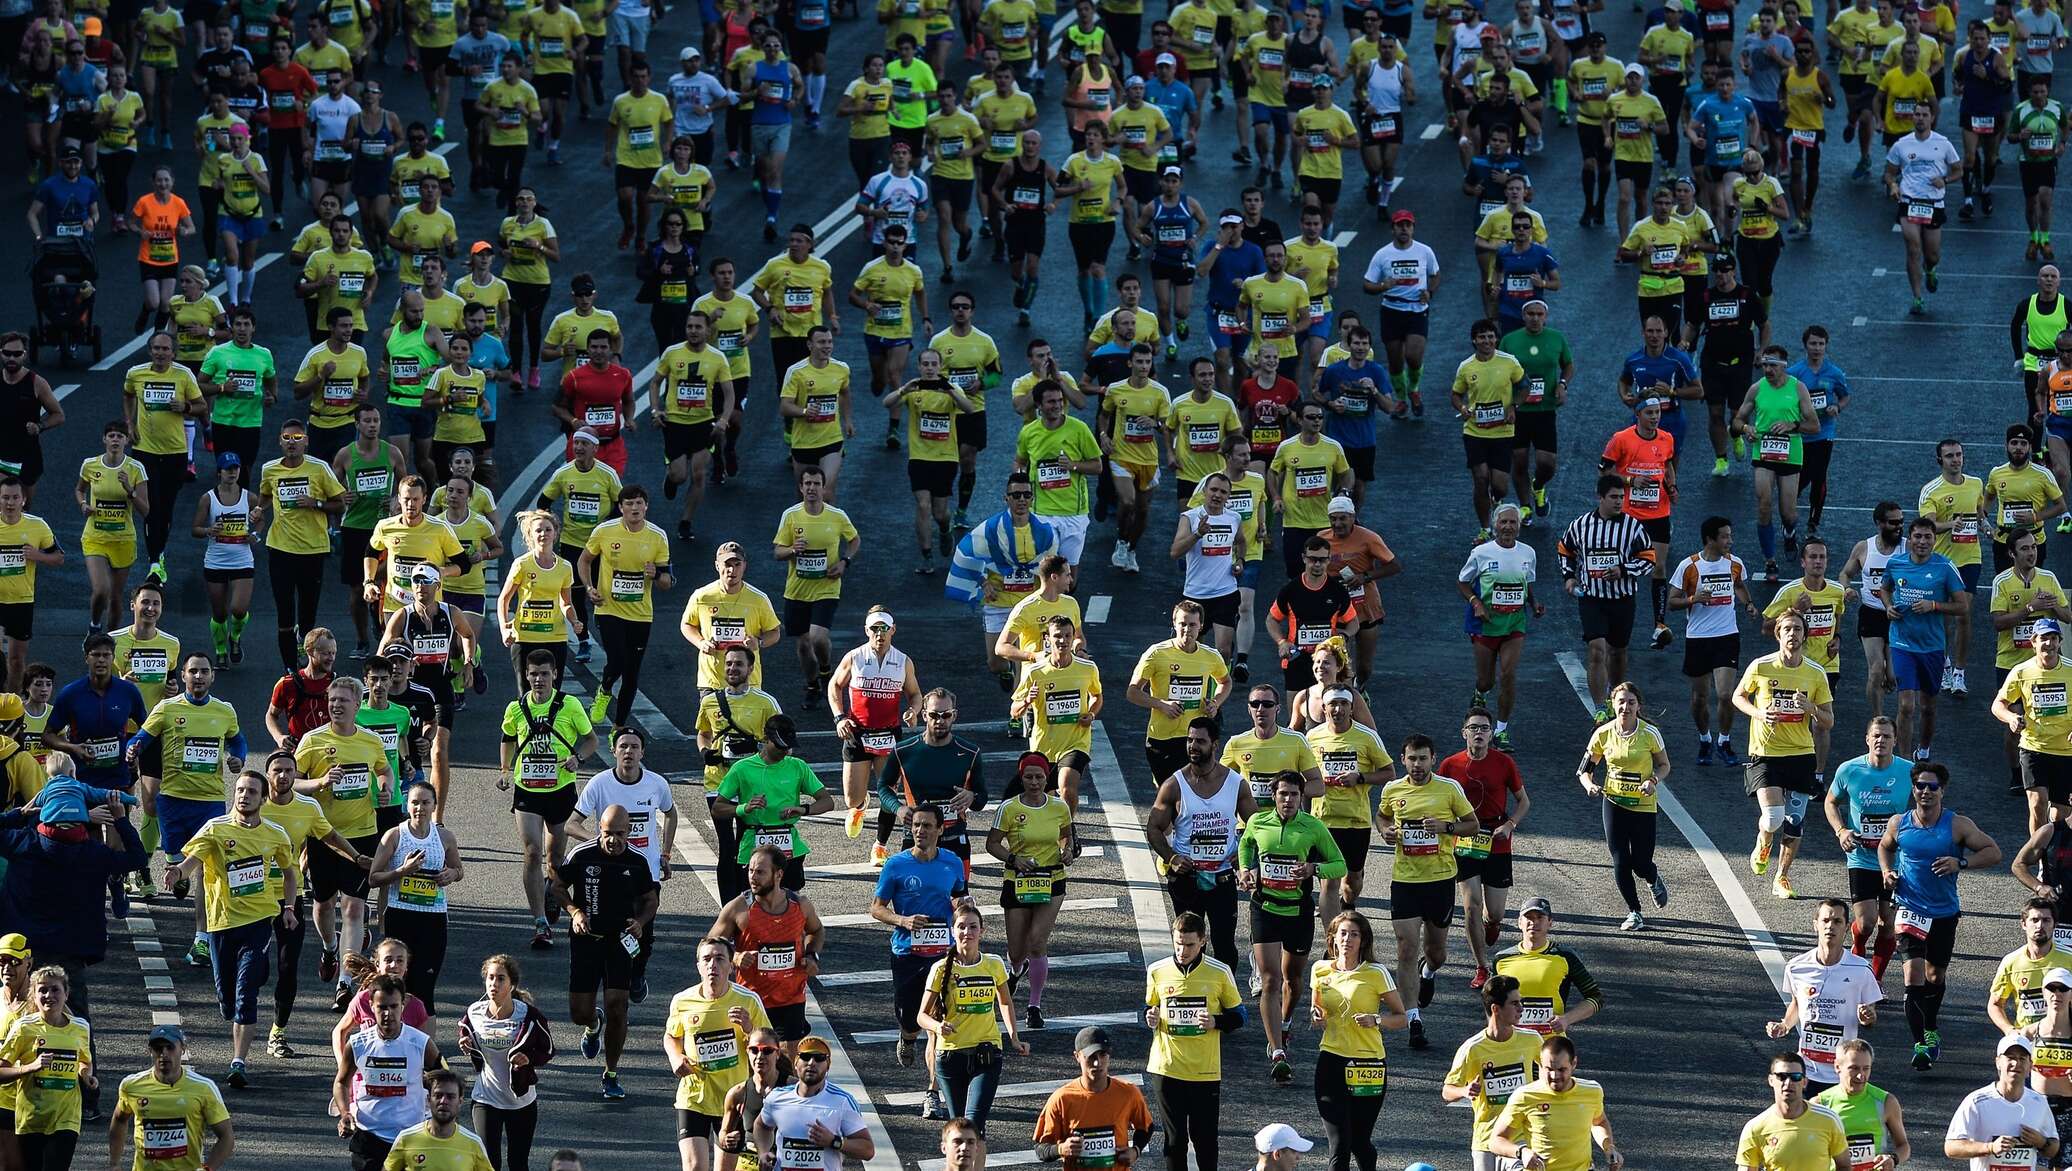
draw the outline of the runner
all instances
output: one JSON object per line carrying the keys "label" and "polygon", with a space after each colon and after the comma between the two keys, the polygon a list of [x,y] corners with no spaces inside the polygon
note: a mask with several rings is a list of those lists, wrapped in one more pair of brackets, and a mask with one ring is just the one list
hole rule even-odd
{"label": "runner", "polygon": [[1486,1025],[1461,1043],[1441,1086],[1441,1099],[1448,1103],[1467,1102],[1473,1114],[1470,1151],[1475,1171],[1494,1171],[1497,1158],[1488,1146],[1497,1118],[1515,1095],[1537,1076],[1542,1039],[1538,1034],[1517,1027],[1522,1003],[1516,978],[1493,974],[1481,988]]}
{"label": "runner", "polygon": [[784,849],[769,845],[755,847],[746,870],[747,890],[723,906],[706,938],[732,941],[740,984],[760,998],[775,1037],[791,1054],[810,1030],[805,1011],[808,980],[818,973],[826,935],[818,910],[805,895],[784,888],[780,880],[788,860]]}
{"label": "runner", "polygon": [[636,961],[652,938],[652,924],[659,905],[659,886],[644,856],[629,847],[631,820],[625,808],[611,805],[597,817],[598,837],[573,847],[566,857],[552,864],[553,896],[570,915],[569,1020],[584,1027],[579,1050],[586,1059],[595,1059],[602,1051],[601,1095],[608,1100],[622,1100],[625,1095],[617,1068],[624,1049],[629,999],[634,988]]}
{"label": "runner", "polygon": [[1945,1157],[1969,1160],[1973,1171],[1983,1171],[1983,1166],[1996,1159],[2017,1160],[2024,1164],[2054,1161],[2061,1145],[2051,1105],[2044,1095],[2028,1087],[2035,1046],[2025,1035],[2002,1036],[1996,1047],[1995,1080],[1968,1094],[1953,1115],[1944,1141]]}
{"label": "runner", "polygon": [[365,1169],[384,1164],[401,1133],[420,1124],[426,1116],[426,1072],[442,1068],[443,1060],[434,1040],[402,1020],[406,993],[400,977],[380,974],[369,987],[375,1020],[354,1032],[336,1051],[337,1072],[330,1092],[340,1137],[348,1139],[352,1163]]}
{"label": "runner", "polygon": [[1735,708],[1730,697],[1740,665],[1740,636],[1737,604],[1752,617],[1758,614],[1746,585],[1747,569],[1740,559],[1732,554],[1733,528],[1726,517],[1712,515],[1700,524],[1703,548],[1685,559],[1673,573],[1669,609],[1688,611],[1683,672],[1690,683],[1690,711],[1699,735],[1699,766],[1711,765],[1716,742],[1721,763],[1729,768],[1739,766],[1730,743]]}
{"label": "runner", "polygon": [[85,559],[89,585],[89,634],[116,626],[121,600],[128,596],[128,575],[136,556],[137,519],[149,513],[148,474],[139,460],[128,454],[129,435],[125,422],[115,419],[103,426],[103,451],[82,461],[73,492],[84,518],[79,544]]}
{"label": "runner", "polygon": [[[216,675],[207,653],[193,650],[182,659],[175,650],[182,690],[155,704],[125,754],[136,765],[146,819],[144,836],[148,848],[153,837],[160,837],[169,870],[180,865],[185,844],[224,812],[224,769],[234,778],[243,770],[248,747],[233,705],[210,694]],[[212,955],[207,933],[225,929],[208,926],[206,898],[196,898],[194,941],[186,953],[190,966],[204,966]]]}
{"label": "runner", "polygon": [[[1228,963],[1203,955],[1209,925],[1198,912],[1177,912],[1171,928],[1174,956],[1150,963],[1146,971],[1143,1021],[1153,1034],[1145,1080],[1157,1109],[1168,1166],[1184,1163],[1191,1148],[1198,1167],[1216,1168],[1221,1097],[1221,1042],[1224,1034],[1243,1027],[1243,1003]],[[1084,1167],[1086,1159],[1083,1137],[1079,1164]]]}
{"label": "runner", "polygon": [[1479,833],[1480,823],[1459,782],[1433,775],[1434,746],[1428,737],[1414,733],[1405,738],[1401,754],[1406,774],[1383,785],[1373,821],[1385,842],[1395,848],[1390,901],[1396,944],[1396,975],[1398,987],[1407,987],[1414,972],[1418,977],[1418,1005],[1408,1011],[1410,1043],[1414,1050],[1430,1047],[1418,1011],[1429,1004],[1436,988],[1435,974],[1446,958],[1446,932],[1452,918],[1458,868],[1454,855],[1455,837]]}
{"label": "runner", "polygon": [[[1596,479],[1596,508],[1572,521],[1556,545],[1565,590],[1577,600],[1586,648],[1586,675],[1595,718],[1601,724],[1610,720],[1609,687],[1627,678],[1627,650],[1633,623],[1634,596],[1639,578],[1655,570],[1660,555],[1643,523],[1622,509],[1630,488],[1624,476],[1606,473]],[[1666,646],[1658,628],[1657,641]]]}
{"label": "runner", "polygon": [[731,940],[708,936],[696,945],[699,981],[671,998],[662,1046],[672,1072],[678,1079],[676,1095],[677,1140],[683,1171],[697,1171],[714,1166],[713,1141],[721,1130],[728,1093],[747,1079],[750,1067],[741,1057],[752,1033],[771,1028],[771,1020],[758,994],[734,982],[735,956]]}
{"label": "runner", "polygon": [[[346,587],[348,606],[356,634],[353,657],[364,660],[371,651],[369,615],[381,616],[385,608],[379,604],[379,575],[370,582],[366,569],[368,560],[379,560],[381,552],[370,550],[374,531],[391,513],[399,482],[412,466],[402,447],[382,437],[382,409],[368,401],[353,407],[354,440],[331,455],[328,470],[340,489],[343,511],[337,523],[340,583]],[[377,597],[366,597],[371,583]]]}
{"label": "runner", "polygon": [[1821,899],[1813,912],[1814,946],[1787,962],[1787,976],[1795,994],[1787,1001],[1782,1018],[1766,1023],[1766,1035],[1776,1040],[1797,1033],[1797,1055],[1808,1089],[1816,1094],[1838,1088],[1843,1079],[1839,1070],[1843,1046],[1855,1040],[1859,1029],[1876,1026],[1876,1004],[1884,1000],[1877,976],[1863,956],[1844,947],[1844,927],[1851,913],[1842,899]]}
{"label": "runner", "polygon": [[1205,620],[1201,605],[1183,600],[1172,606],[1170,619],[1174,637],[1148,646],[1133,668],[1127,696],[1132,705],[1151,709],[1144,740],[1146,759],[1155,775],[1162,779],[1177,771],[1190,755],[1184,742],[1191,739],[1195,720],[1204,720],[1211,742],[1220,737],[1220,709],[1229,696],[1230,677],[1221,655],[1198,641]]}
{"label": "runner", "polygon": [[[969,903],[962,860],[937,848],[942,828],[941,815],[935,806],[920,806],[909,812],[908,824],[914,845],[889,857],[879,873],[869,913],[872,919],[893,929],[890,940],[895,1015],[899,1033],[895,1056],[902,1067],[911,1068],[921,1050],[919,1017],[929,971],[935,961],[949,952],[953,907]],[[931,1084],[935,1068],[935,1045],[932,1036],[925,1047]]]}
{"label": "runner", "polygon": [[[1929,759],[1935,728],[1935,705],[1946,640],[1940,614],[1970,615],[1970,596],[1953,564],[1934,551],[1935,522],[1918,516],[1908,525],[1906,555],[1893,557],[1887,564],[1879,595],[1891,614],[1891,658],[1899,704],[1898,727],[1901,751],[1918,761]],[[1953,692],[1962,695],[1963,676],[1954,668],[1951,679]]]}
{"label": "runner", "polygon": [[[376,807],[390,803],[397,785],[379,735],[356,724],[364,690],[359,680],[343,677],[330,680],[324,691],[328,721],[302,734],[294,746],[297,792],[316,799],[326,819],[363,859],[370,858],[379,843]],[[369,880],[367,868],[332,852],[309,855],[309,884],[323,954],[319,963],[319,981],[337,980],[333,1011],[341,1011],[354,990],[339,957],[356,955],[366,948]]]}
{"label": "runner", "polygon": [[1216,760],[1216,728],[1212,717],[1196,716],[1185,725],[1185,765],[1164,773],[1144,827],[1152,850],[1164,862],[1167,892],[1182,915],[1192,915],[1210,935],[1218,965],[1233,971],[1236,965],[1237,865],[1242,829],[1258,808],[1248,787],[1234,770]]}
{"label": "runner", "polygon": [[[1621,480],[1625,489],[1620,509],[1639,523],[1652,544],[1654,577],[1650,585],[1655,625],[1650,645],[1664,650],[1672,639],[1666,622],[1670,589],[1668,572],[1680,439],[1660,426],[1673,407],[1678,420],[1682,411],[1674,406],[1674,399],[1653,393],[1630,403],[1637,417],[1634,426],[1613,434],[1599,460],[1600,474],[1608,473]],[[1628,358],[1627,372],[1635,370],[1635,358]],[[1659,323],[1647,330],[1651,340]],[[1647,389],[1659,392],[1660,385]],[[1622,397],[1626,389],[1622,378]]]}
{"label": "runner", "polygon": [[597,744],[593,724],[580,701],[557,690],[554,680],[554,660],[550,652],[536,649],[526,653],[526,690],[506,706],[501,723],[500,766],[496,788],[512,792],[512,807],[521,847],[521,878],[533,919],[532,950],[552,948],[551,923],[560,906],[548,898],[547,878],[567,849],[565,823],[575,810],[580,794],[574,787],[577,769],[595,752]]}
{"label": "runner", "polygon": [[[1466,713],[1462,729],[1464,749],[1439,763],[1436,774],[1458,782],[1476,809],[1481,829],[1473,836],[1455,843],[1459,885],[1466,914],[1463,926],[1476,971],[1470,986],[1478,989],[1488,977],[1487,949],[1501,933],[1506,898],[1513,883],[1512,852],[1515,830],[1532,806],[1514,760],[1507,752],[1493,749],[1495,719],[1486,708],[1475,706]],[[1518,801],[1515,812],[1509,810],[1514,793]]]}
{"label": "runner", "polygon": [[[1289,771],[1274,775],[1272,805],[1247,816],[1239,836],[1237,885],[1249,895],[1253,968],[1261,975],[1260,1012],[1275,1084],[1290,1085],[1294,1077],[1284,1042],[1292,1029],[1297,1005],[1304,1001],[1305,962],[1312,948],[1316,918],[1314,880],[1346,879],[1346,861],[1331,829],[1317,817],[1301,810],[1306,781],[1300,773]],[[1335,936],[1339,915],[1330,917],[1334,934],[1328,950],[1339,950]],[[1381,974],[1382,992],[1393,992],[1393,984]],[[1365,952],[1371,956],[1371,941],[1362,930]],[[1315,995],[1322,998],[1328,989],[1320,982]],[[1370,1082],[1361,1088],[1383,1089],[1382,1083]]]}
{"label": "runner", "polygon": [[69,1168],[81,1131],[82,1089],[91,1095],[97,1088],[90,1021],[67,1011],[71,981],[62,967],[46,964],[30,976],[35,1011],[15,1017],[0,1044],[0,1074],[12,1075],[8,1080],[19,1084],[12,1105],[15,1142],[25,1167]]}
{"label": "runner", "polygon": [[1994,541],[1994,566],[1996,573],[2008,567],[2010,555],[2006,546],[2016,532],[2034,532],[2037,536],[2040,553],[2049,535],[2044,523],[2066,512],[2065,498],[2052,475],[2035,463],[2036,435],[2026,423],[2009,424],[2004,445],[2007,461],[1988,473],[1982,511]]}
{"label": "runner", "polygon": [[1772,876],[1772,893],[1779,898],[1795,898],[1788,874],[1803,832],[1808,801],[1824,792],[1826,785],[1814,753],[1812,726],[1833,726],[1832,695],[1825,672],[1805,659],[1807,619],[1795,612],[1780,615],[1774,624],[1779,651],[1756,658],[1745,668],[1732,694],[1734,706],[1748,717],[1750,723],[1743,789],[1758,802],[1757,842],[1749,860],[1752,873],[1760,877],[1769,870],[1775,845],[1776,872]]}
{"label": "runner", "polygon": [[1948,140],[1932,128],[1937,110],[1932,102],[1917,103],[1912,116],[1912,132],[1892,144],[1887,154],[1884,183],[1889,197],[1896,202],[1896,219],[1902,229],[1908,278],[1914,296],[1908,312],[1916,317],[1924,314],[1923,289],[1933,294],[1938,286],[1937,268],[1941,258],[1941,230],[1946,214],[1945,202],[1949,181],[1965,173],[1964,163]]}
{"label": "runner", "polygon": [[1893,816],[1879,845],[1879,862],[1885,888],[1893,897],[1905,988],[1906,1015],[1913,1041],[1912,1066],[1925,1073],[1940,1056],[1939,1010],[1947,988],[1947,970],[1961,913],[1956,875],[1974,864],[1990,868],[2001,859],[2001,849],[1968,818],[1945,806],[1950,780],[1948,769],[1940,763],[1919,760],[1912,766],[1913,808]]}
{"label": "runner", "polygon": [[[514,677],[521,691],[529,688],[529,664],[535,652],[546,652],[553,667],[551,685],[558,690],[568,656],[567,639],[571,629],[579,633],[586,629],[573,598],[573,564],[556,551],[560,527],[551,512],[536,508],[514,518],[529,547],[504,577],[496,607],[501,637],[510,655]],[[577,502],[576,494],[569,495],[571,508]]]}
{"label": "runner", "polygon": [[932,1036],[931,1044],[938,1052],[934,1075],[922,1117],[967,1120],[982,1134],[1003,1069],[1002,1052],[1010,1049],[1023,1058],[1029,1055],[1029,1045],[1018,1036],[1012,1000],[1012,983],[1005,962],[980,950],[983,919],[974,903],[965,902],[952,911],[953,951],[937,960],[924,979],[925,989],[917,1020]]}
{"label": "runner", "polygon": [[835,799],[794,752],[798,735],[789,717],[774,714],[765,723],[757,754],[731,765],[715,793],[714,816],[732,816],[741,823],[740,842],[735,860],[745,867],[756,846],[768,844],[784,851],[786,889],[801,890],[805,884],[804,857],[811,851],[797,825],[806,817],[832,809]]}
{"label": "runner", "polygon": [[1850,1141],[1839,1115],[1825,1107],[1812,1104],[1807,1099],[1809,1065],[1805,1059],[1796,1054],[1779,1054],[1768,1060],[1768,1079],[1772,1092],[1772,1106],[1745,1123],[1738,1142],[1736,1164],[1747,1171],[1794,1171],[1798,1169],[1839,1167],[1849,1162]]}
{"label": "runner", "polygon": [[1534,593],[1537,551],[1518,542],[1520,527],[1532,515],[1517,504],[1499,503],[1492,513],[1493,537],[1472,549],[1457,578],[1456,587],[1469,608],[1467,625],[1475,661],[1475,688],[1471,708],[1486,707],[1495,690],[1494,745],[1508,753],[1512,745],[1508,727],[1516,697],[1516,675],[1530,618],[1544,617],[1545,608]]}
{"label": "runner", "polygon": [[1111,1076],[1112,1040],[1106,1028],[1090,1024],[1076,1032],[1072,1050],[1080,1075],[1054,1090],[1041,1108],[1034,1129],[1035,1149],[1041,1161],[1063,1160],[1064,1171],[1082,1171],[1134,1161],[1148,1150],[1154,1125],[1142,1091],[1130,1082]]}
{"label": "runner", "polygon": [[[2008,671],[1992,703],[1991,712],[2018,740],[2019,777],[2026,792],[2029,834],[2072,811],[2072,752],[2061,751],[2070,721],[2058,697],[2072,678],[2072,668],[2061,662],[2062,629],[2056,617],[2031,618],[2029,636],[2035,654]],[[2051,597],[2039,590],[2023,612],[2032,615],[2037,600],[2053,606]]]}
{"label": "runner", "polygon": [[[123,1078],[109,1126],[110,1166],[150,1167],[164,1159],[191,1158],[200,1166],[217,1167],[227,1162],[235,1141],[234,1124],[215,1083],[185,1067],[188,1040],[179,1025],[155,1025],[147,1036],[150,1067]],[[135,1145],[134,1161],[124,1164],[125,1147],[133,1138]]]}
{"label": "runner", "polygon": [[1050,969],[1048,944],[1066,888],[1065,867],[1080,855],[1072,820],[1072,805],[1049,790],[1057,784],[1050,759],[1039,751],[1023,753],[1010,786],[1013,795],[1002,801],[987,837],[987,852],[1004,863],[1002,903],[1007,919],[1010,1002],[1016,985],[1025,978],[1030,983],[1026,1023],[1031,1030],[1044,1028],[1041,1004]]}
{"label": "runner", "polygon": [[2014,1034],[2044,1018],[2047,1010],[2044,985],[2048,971],[2063,968],[2070,956],[2055,943],[2055,900],[2039,896],[2028,901],[2019,918],[2023,944],[2002,957],[1989,986],[1986,1005],[1988,1020],[2003,1034]]}
{"label": "runner", "polygon": [[[217,456],[216,485],[197,502],[191,533],[207,543],[203,559],[203,575],[210,601],[212,646],[219,667],[243,662],[242,635],[249,621],[255,559],[252,551],[253,515],[259,507],[257,496],[243,487],[244,464],[236,452],[225,451]],[[5,488],[0,484],[0,512],[4,512]]]}
{"label": "runner", "polygon": [[1879,873],[1878,852],[1891,818],[1903,810],[1911,797],[1910,766],[1895,759],[1896,729],[1892,719],[1881,715],[1870,718],[1865,734],[1866,753],[1839,765],[1824,801],[1824,809],[1846,859],[1850,885],[1852,951],[1870,960],[1874,978],[1880,981],[1897,945],[1891,898]]}
{"label": "runner", "polygon": [[1598,1082],[1574,1076],[1578,1063],[1574,1043],[1566,1036],[1546,1036],[1539,1050],[1540,1077],[1516,1091],[1493,1123],[1488,1150],[1497,1157],[1514,1160],[1523,1171],[1572,1171],[1587,1166],[1592,1144],[1602,1151],[1610,1171],[1621,1171],[1626,1161],[1616,1145],[1603,1105],[1603,1088]]}
{"label": "runner", "polygon": [[[1032,477],[1033,512],[1053,527],[1057,535],[1057,551],[1075,572],[1083,552],[1091,502],[1087,480],[1105,474],[1105,458],[1097,438],[1085,422],[1068,414],[1066,385],[1076,386],[1067,374],[1038,380],[1029,392],[1037,415],[1020,429],[1015,446],[1015,472]],[[1049,348],[1039,339],[1030,343],[1031,360]]]}
{"label": "runner", "polygon": [[1867,1166],[1875,1171],[1890,1171],[1910,1158],[1911,1150],[1898,1097],[1869,1083],[1873,1052],[1869,1042],[1858,1037],[1838,1045],[1835,1063],[1840,1082],[1815,1096],[1814,1103],[1835,1113],[1841,1119],[1849,1146],[1848,1157],[1853,1165]]}
{"label": "runner", "polygon": [[775,1089],[767,1094],[754,1124],[754,1140],[761,1165],[779,1164],[780,1152],[787,1152],[795,1164],[825,1149],[841,1158],[866,1162],[875,1156],[875,1144],[868,1131],[855,1096],[825,1080],[832,1056],[825,1038],[809,1037],[799,1043],[798,1084]]}

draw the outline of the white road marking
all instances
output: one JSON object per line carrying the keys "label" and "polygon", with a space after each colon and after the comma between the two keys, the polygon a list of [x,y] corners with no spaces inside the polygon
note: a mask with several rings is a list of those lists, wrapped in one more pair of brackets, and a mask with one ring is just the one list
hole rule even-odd
{"label": "white road marking", "polygon": [[[146,331],[135,336],[129,341],[90,367],[92,372],[102,372],[112,369],[144,346],[151,336],[151,331]],[[287,254],[280,252],[269,252],[256,259],[253,270],[255,275]],[[219,295],[225,291],[226,286],[220,282],[208,290],[209,295]]]}
{"label": "white road marking", "polygon": [[[868,912],[822,915],[823,926],[829,928],[873,928],[881,926]],[[1079,911],[1102,910],[1115,910],[1119,900],[1114,897],[1096,897],[1092,898],[1067,898],[1061,905],[1061,909]],[[981,903],[978,909],[983,916],[996,918],[1004,915],[1004,909],[995,904]]]}
{"label": "white road marking", "polygon": [[[1130,952],[1102,952],[1050,957],[1051,970],[1124,965],[1130,964]],[[893,975],[890,969],[823,973],[814,979],[823,987],[847,987],[892,983]],[[887,1101],[898,1105],[897,1096],[890,1096]],[[918,1104],[921,1096],[916,1093],[912,1104]],[[1002,1086],[1000,1092],[1007,1093],[1007,1087]],[[823,873],[816,867],[814,874]]]}
{"label": "white road marking", "polygon": [[[1785,968],[1787,962],[1775,939],[1731,869],[1731,864],[1710,836],[1668,787],[1657,790],[1659,810],[1668,815],[1691,845],[1735,919],[1743,935],[1782,1000],[1789,1000],[1790,993]],[[1586,713],[1592,708],[1586,673],[1580,654],[1565,650],[1556,656]]]}
{"label": "white road marking", "polygon": [[1108,595],[1094,595],[1089,599],[1084,611],[1084,620],[1087,625],[1106,623],[1113,599]]}
{"label": "white road marking", "polygon": [[1444,123],[1431,123],[1422,131],[1420,136],[1423,141],[1430,141],[1436,139],[1446,132],[1446,127]]}
{"label": "white road marking", "polygon": [[1852,318],[1851,326],[1859,327],[1864,325],[1868,319],[1862,315],[1858,315]]}
{"label": "white road marking", "polygon": [[[1142,1023],[1142,1014],[1134,1011],[1047,1017],[1046,1030],[1075,1030],[1088,1025],[1117,1026]],[[869,1030],[850,1034],[847,1043],[861,1045],[889,1044],[899,1040],[899,1029]]]}
{"label": "white road marking", "polygon": [[1888,275],[1889,269],[1882,267],[1873,268],[1871,275],[1874,277],[1883,277]]}
{"label": "white road marking", "polygon": [[1342,249],[1349,247],[1358,236],[1358,231],[1349,229],[1338,233],[1332,238],[1331,243],[1336,247]]}
{"label": "white road marking", "polygon": [[53,396],[57,401],[62,402],[72,393],[78,390],[81,384],[77,383],[69,383],[53,388]]}
{"label": "white road marking", "polygon": [[1092,728],[1089,774],[1102,803],[1100,812],[1122,864],[1140,954],[1147,967],[1153,955],[1163,955],[1171,946],[1170,920],[1167,911],[1163,885],[1159,879],[1142,822],[1122,777],[1122,769],[1105,725],[1098,722]]}
{"label": "white road marking", "polygon": [[[1984,280],[2010,280],[2031,283],[2035,280],[2033,274],[2011,273],[1965,272],[1954,271],[1938,268],[1938,279],[1956,278]],[[1888,276],[1888,269],[1878,268],[1871,273],[1875,277]]]}
{"label": "white road marking", "polygon": [[1930,317],[1909,317],[1893,319],[1859,317],[1852,319],[1852,325],[1909,327],[1920,326],[1951,329],[1980,329],[1997,331],[2003,334],[2007,331],[2007,322],[1980,323],[1942,320]]}
{"label": "white road marking", "polygon": [[[1010,1083],[997,1086],[996,1099],[1014,1097],[1047,1097],[1061,1087],[1073,1083],[1077,1078],[1032,1082]],[[925,1100],[925,1090],[886,1095],[886,1103],[891,1106],[920,1106]],[[1114,1080],[1141,1085],[1143,1074],[1112,1074]]]}

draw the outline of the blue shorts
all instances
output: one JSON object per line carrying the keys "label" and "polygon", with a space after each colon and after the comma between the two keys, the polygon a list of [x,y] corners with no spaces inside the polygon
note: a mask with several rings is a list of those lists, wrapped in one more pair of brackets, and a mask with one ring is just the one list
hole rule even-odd
{"label": "blue shorts", "polygon": [[867,352],[874,354],[886,353],[901,347],[911,348],[914,344],[912,336],[901,338],[888,338],[866,333],[865,338]]}
{"label": "blue shorts", "polygon": [[1939,693],[1946,656],[1942,651],[1925,652],[1904,650],[1893,646],[1889,651],[1897,691],[1920,691],[1932,695]]}
{"label": "blue shorts", "polygon": [[386,409],[385,427],[390,437],[429,441],[433,433],[437,411],[421,406],[402,406],[391,404]]}
{"label": "blue shorts", "polygon": [[1248,560],[1238,579],[1238,589],[1256,589],[1261,573],[1263,560]]}
{"label": "blue shorts", "polygon": [[1784,112],[1781,103],[1776,101],[1764,101],[1751,99],[1761,125],[1767,133],[1781,136],[1785,130]]}
{"label": "blue shorts", "polygon": [[1290,124],[1289,116],[1285,107],[1271,107],[1253,100],[1250,104],[1250,124],[1271,123],[1277,131],[1284,134],[1289,130]]}
{"label": "blue shorts", "polygon": [[161,830],[161,847],[167,858],[178,861],[185,846],[210,820],[225,814],[225,802],[196,800],[160,794],[157,798],[158,817]]}
{"label": "blue shorts", "polygon": [[2072,443],[2072,416],[2061,416],[2053,414],[2047,414],[2044,419],[2047,435]]}
{"label": "blue shorts", "polygon": [[1982,565],[1979,561],[1971,564],[1957,567],[1960,578],[1964,583],[1965,588],[1968,593],[1975,593],[1977,589],[1977,584],[1981,574]]}
{"label": "blue shorts", "polygon": [[1241,356],[1247,351],[1250,339],[1250,333],[1224,334],[1218,326],[1217,317],[1218,309],[1213,306],[1207,306],[1204,311],[1206,330],[1208,336],[1213,339],[1213,346],[1217,349],[1227,349],[1237,356]]}
{"label": "blue shorts", "polygon": [[211,968],[222,1020],[250,1026],[258,1022],[257,1002],[259,994],[269,978],[269,949],[272,942],[273,919],[269,918],[225,930],[208,933]]}
{"label": "blue shorts", "polygon": [[242,242],[248,243],[262,241],[268,232],[267,220],[262,215],[249,218],[226,214],[219,221],[222,232]]}

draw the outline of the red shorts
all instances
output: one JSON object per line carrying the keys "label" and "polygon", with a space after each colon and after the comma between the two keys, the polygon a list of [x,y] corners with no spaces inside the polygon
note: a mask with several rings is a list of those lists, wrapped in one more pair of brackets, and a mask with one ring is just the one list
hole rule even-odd
{"label": "red shorts", "polygon": [[1475,646],[1495,652],[1499,651],[1507,642],[1514,640],[1522,640],[1525,636],[1525,632],[1519,631],[1504,635],[1492,636],[1480,634],[1474,634],[1470,636],[1472,642]]}

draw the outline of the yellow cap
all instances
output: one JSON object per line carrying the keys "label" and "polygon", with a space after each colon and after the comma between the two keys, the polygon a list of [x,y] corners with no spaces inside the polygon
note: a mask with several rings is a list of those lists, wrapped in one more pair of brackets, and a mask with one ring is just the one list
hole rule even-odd
{"label": "yellow cap", "polygon": [[0,955],[26,959],[31,956],[30,944],[24,935],[17,933],[10,933],[0,937]]}

